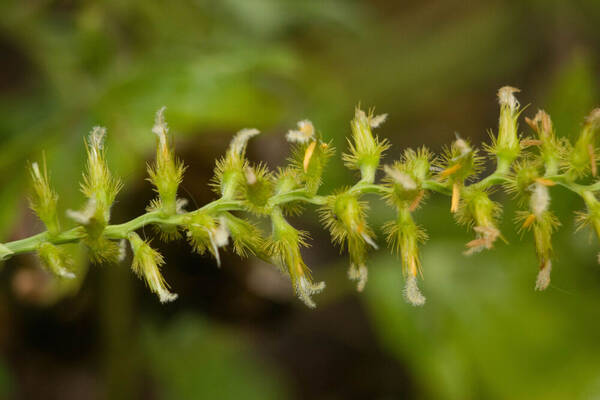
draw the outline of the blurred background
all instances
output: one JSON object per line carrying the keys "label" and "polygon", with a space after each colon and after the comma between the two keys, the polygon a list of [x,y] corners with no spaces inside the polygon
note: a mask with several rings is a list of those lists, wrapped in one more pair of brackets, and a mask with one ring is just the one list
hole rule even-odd
{"label": "blurred background", "polygon": [[[114,223],[138,216],[154,195],[144,175],[146,162],[152,159],[155,139],[151,132],[155,110],[163,105],[180,154],[189,166],[181,193],[195,206],[215,199],[207,186],[216,159],[225,149],[234,132],[245,127],[257,127],[264,133],[250,144],[249,157],[275,167],[285,162],[288,149],[283,133],[306,117],[343,153],[355,104],[390,113],[379,134],[393,142],[385,162],[395,160],[406,147],[424,144],[437,152],[458,133],[480,144],[497,125],[496,89],[507,84],[521,88],[526,117],[542,107],[552,114],[559,136],[576,136],[584,116],[599,103],[600,2],[593,0],[460,1],[456,0],[234,0],[144,1],[3,0],[0,27],[0,243],[25,237],[44,229],[28,209],[27,161],[39,160],[44,149],[62,210],[80,208],[84,200],[78,189],[85,153],[82,141],[93,125],[108,127],[107,153],[112,170],[126,182],[112,213]],[[129,270],[128,264],[89,267],[81,256],[76,282],[58,282],[41,269],[36,256],[23,255],[6,262],[0,271],[0,399],[600,399],[600,268],[596,262],[598,242],[585,231],[574,233],[573,211],[584,207],[579,198],[555,189],[552,204],[563,224],[556,237],[553,285],[544,293],[533,292],[537,263],[531,238],[514,234],[514,204],[499,191],[495,196],[505,204],[502,231],[510,243],[468,258],[461,254],[471,235],[453,223],[447,198],[433,195],[416,216],[431,238],[422,249],[426,306],[416,309],[403,302],[400,262],[383,249],[372,254],[368,286],[359,296],[346,278],[347,257],[333,247],[310,206],[293,224],[312,233],[311,247],[303,253],[316,279],[328,282],[326,292],[315,297],[318,307],[314,312],[295,299],[289,284],[271,265],[226,254],[220,270],[211,258],[193,255],[185,242],[158,246],[167,258],[165,277],[180,299],[163,306]],[[322,194],[355,180],[337,156],[328,169]],[[372,198],[370,219],[383,243],[382,224],[394,216],[382,202]]]}

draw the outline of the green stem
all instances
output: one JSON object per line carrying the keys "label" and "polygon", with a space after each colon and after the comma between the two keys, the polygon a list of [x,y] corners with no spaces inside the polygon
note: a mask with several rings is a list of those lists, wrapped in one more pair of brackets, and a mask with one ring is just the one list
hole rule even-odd
{"label": "green stem", "polygon": [[433,180],[426,180],[423,184],[423,189],[428,190],[434,191],[441,194],[449,196],[451,196],[452,192],[451,188],[446,184]]}
{"label": "green stem", "polygon": [[[221,211],[230,211],[243,210],[242,204],[238,201],[219,199],[209,203],[197,210],[186,213],[174,215],[165,215],[159,210],[152,211],[137,217],[125,223],[112,225],[107,226],[102,233],[105,238],[114,240],[125,239],[129,233],[151,224],[176,225],[182,224],[186,216],[199,210],[215,213]],[[79,226],[55,235],[50,235],[48,231],[43,232],[27,238],[5,243],[4,247],[10,251],[12,255],[36,251],[39,245],[44,242],[47,242],[58,245],[78,242],[87,237],[86,231],[83,226]]]}
{"label": "green stem", "polygon": [[384,195],[390,192],[388,187],[367,182],[368,181],[361,180],[352,187],[349,192],[353,194],[361,194],[374,193]]}
{"label": "green stem", "polygon": [[272,207],[290,202],[299,201],[307,202],[312,204],[321,205],[326,203],[326,197],[324,196],[313,195],[305,190],[303,189],[298,189],[296,190],[292,190],[288,192],[277,194],[269,199],[269,203],[271,207]]}
{"label": "green stem", "polygon": [[10,250],[14,254],[31,252],[36,250],[40,243],[45,242],[49,242],[55,244],[64,244],[77,242],[86,237],[86,233],[83,227],[77,227],[53,236],[52,236],[46,231],[27,238],[5,243],[4,246]]}

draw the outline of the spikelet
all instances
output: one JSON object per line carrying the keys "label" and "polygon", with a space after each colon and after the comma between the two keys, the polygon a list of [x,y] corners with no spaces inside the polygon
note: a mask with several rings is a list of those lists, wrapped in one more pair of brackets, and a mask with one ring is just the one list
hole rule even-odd
{"label": "spikelet", "polygon": [[158,296],[161,303],[171,302],[178,298],[177,294],[171,293],[167,284],[161,274],[160,269],[165,263],[163,256],[157,251],[150,247],[150,245],[139,237],[136,233],[131,233],[128,237],[133,253],[132,269],[136,275],[145,281],[150,290]]}

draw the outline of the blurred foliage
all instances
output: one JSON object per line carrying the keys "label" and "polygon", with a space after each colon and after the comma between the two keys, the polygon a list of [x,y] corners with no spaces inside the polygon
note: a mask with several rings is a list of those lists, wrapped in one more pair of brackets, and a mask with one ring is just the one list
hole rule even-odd
{"label": "blurred foliage", "polygon": [[[465,2],[457,0],[393,1],[246,0],[146,1],[5,0],[0,21],[0,179],[0,241],[36,232],[40,227],[25,210],[26,161],[38,159],[44,150],[64,208],[79,208],[83,199],[77,192],[84,155],[82,139],[96,123],[108,127],[108,162],[127,183],[140,182],[155,139],[150,132],[155,110],[166,104],[169,124],[178,137],[178,148],[201,159],[217,145],[223,150],[232,133],[244,127],[257,127],[266,133],[250,153],[274,164],[283,159],[285,151],[282,133],[302,118],[309,117],[341,153],[355,103],[391,114],[381,133],[394,144],[388,159],[396,158],[404,147],[426,144],[438,151],[457,132],[478,142],[488,139],[485,130],[496,126],[497,114],[494,92],[507,83],[523,89],[523,104],[531,103],[526,116],[543,107],[551,114],[560,135],[576,135],[583,117],[599,102],[598,67],[600,4],[597,0],[548,0]],[[556,239],[558,258],[553,275],[554,287],[544,294],[532,292],[536,263],[531,238],[512,235],[512,205],[505,210],[503,228],[511,244],[467,259],[460,252],[469,235],[453,224],[446,199],[434,198],[418,216],[431,237],[422,254],[428,304],[422,309],[411,308],[402,301],[400,261],[385,255],[373,260],[369,284],[361,298],[383,348],[405,365],[415,386],[414,398],[441,399],[588,399],[600,397],[600,330],[598,310],[600,271],[594,261],[598,246],[583,233],[573,234],[572,211],[574,198],[555,189],[552,206],[564,223]],[[238,327],[221,326],[206,318],[182,316],[164,326],[150,324],[141,329],[145,366],[165,398],[239,397],[250,398],[282,398],[287,392],[272,369],[257,361],[247,348],[253,346],[236,336]],[[131,287],[106,282],[101,323],[110,341],[138,332],[130,329],[137,304],[126,293]],[[344,292],[333,287],[346,276],[334,249],[315,243],[315,275],[329,273],[331,292],[343,299]],[[324,192],[348,182],[349,177],[338,160],[331,164]],[[121,362],[129,342],[108,354],[107,365],[140,368],[139,361]],[[12,384],[11,361],[0,365],[0,397]],[[371,222],[378,225],[391,218],[375,203]],[[185,181],[195,193],[204,193],[206,182]],[[302,222],[313,232],[321,229],[312,218]],[[114,373],[116,379],[127,380],[131,375]],[[160,305],[151,303],[150,311],[158,314]],[[307,357],[318,355],[323,341]],[[5,354],[11,342],[1,341]],[[331,273],[327,260],[335,259]]]}
{"label": "blurred foliage", "polygon": [[14,393],[14,379],[10,371],[8,366],[2,361],[0,364],[0,396],[7,398]]}
{"label": "blurred foliage", "polygon": [[207,398],[230,399],[281,399],[287,397],[284,383],[280,376],[249,352],[247,348],[248,344],[228,330],[205,321],[197,316],[180,315],[166,327],[158,327],[154,324],[147,325],[142,334],[143,345],[149,371],[160,388],[161,398],[168,399],[194,399]]}
{"label": "blurred foliage", "polygon": [[[535,266],[530,246],[513,243],[510,249],[496,250],[493,257],[478,256],[466,259],[456,250],[462,243],[446,239],[430,245],[423,253],[423,263],[428,266],[424,287],[428,295],[427,312],[423,313],[402,303],[402,295],[396,283],[402,277],[396,262],[381,260],[366,292],[371,314],[386,347],[409,364],[423,398],[440,399],[536,399],[597,398],[600,394],[599,380],[600,370],[597,360],[600,355],[597,326],[589,324],[600,316],[594,300],[597,296],[597,285],[586,284],[581,272],[557,270],[554,278],[570,289],[553,286],[545,297],[531,290],[535,271],[527,266]],[[580,268],[586,263],[572,263]],[[568,254],[579,261],[580,257]]]}

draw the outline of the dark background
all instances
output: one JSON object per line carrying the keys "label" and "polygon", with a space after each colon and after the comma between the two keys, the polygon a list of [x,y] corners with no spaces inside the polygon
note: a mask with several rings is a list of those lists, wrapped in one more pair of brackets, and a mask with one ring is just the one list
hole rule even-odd
{"label": "dark background", "polygon": [[[385,1],[202,0],[188,1],[3,1],[0,26],[0,241],[16,240],[44,229],[28,209],[27,161],[39,160],[44,150],[63,211],[80,208],[84,200],[78,190],[85,154],[82,140],[96,123],[108,128],[107,154],[112,170],[126,182],[114,206],[112,222],[122,222],[141,214],[153,195],[144,167],[153,156],[154,138],[151,131],[155,111],[163,105],[180,154],[188,166],[181,194],[197,206],[215,199],[208,186],[216,158],[224,152],[234,132],[252,126],[264,132],[249,145],[249,157],[273,167],[284,164],[288,149],[283,133],[307,117],[338,149],[327,172],[322,194],[354,181],[355,174],[344,169],[340,158],[356,103],[390,115],[378,134],[394,143],[384,162],[396,160],[404,148],[425,144],[437,152],[458,133],[480,145],[497,123],[496,89],[507,84],[523,89],[519,97],[529,117],[540,107],[551,113],[559,136],[574,137],[587,113],[599,103],[600,2],[593,0],[460,1],[456,0]],[[211,258],[194,255],[183,241],[166,246],[154,241],[166,257],[165,277],[180,299],[163,306],[130,271],[127,264],[89,267],[77,246],[79,276],[74,282],[60,282],[47,275],[34,255],[21,255],[4,264],[0,273],[0,398],[31,399],[200,399],[600,399],[600,269],[596,262],[597,240],[584,231],[574,233],[573,211],[584,208],[579,198],[553,188],[552,207],[564,223],[556,236],[553,284],[544,294],[533,291],[537,265],[531,236],[516,236],[513,221],[516,205],[499,191],[494,198],[506,204],[501,228],[510,243],[468,258],[461,253],[471,234],[453,223],[447,198],[433,196],[415,216],[430,234],[423,251],[425,307],[413,308],[403,301],[401,263],[383,249],[371,255],[369,282],[363,294],[357,294],[346,278],[347,257],[339,254],[319,224],[313,206],[292,223],[312,233],[311,247],[303,253],[317,280],[326,280],[327,290],[314,298],[319,306],[314,312],[294,298],[289,282],[272,267],[256,259],[242,260],[228,253],[220,270]],[[381,225],[394,214],[382,202],[372,198],[370,219],[382,244]]]}

